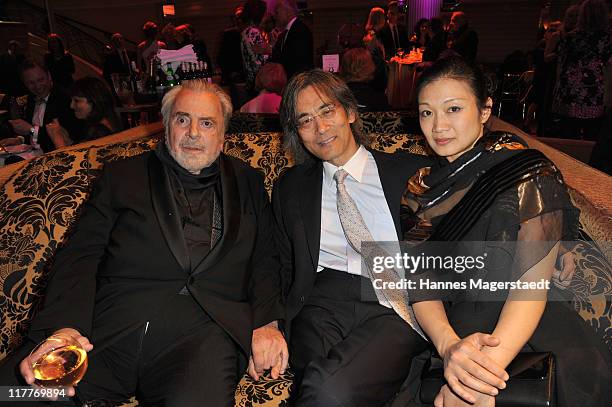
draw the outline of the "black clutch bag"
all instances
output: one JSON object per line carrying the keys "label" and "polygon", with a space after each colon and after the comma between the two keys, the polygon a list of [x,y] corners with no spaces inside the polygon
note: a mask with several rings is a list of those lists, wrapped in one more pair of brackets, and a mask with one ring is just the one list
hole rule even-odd
{"label": "black clutch bag", "polygon": [[[522,352],[517,355],[506,370],[510,376],[506,389],[501,390],[495,401],[496,407],[555,407],[554,356],[549,352]],[[432,405],[435,398],[440,389],[445,382],[443,375],[443,361],[437,357],[431,357],[429,367],[425,369],[420,391],[420,399],[422,403]]]}

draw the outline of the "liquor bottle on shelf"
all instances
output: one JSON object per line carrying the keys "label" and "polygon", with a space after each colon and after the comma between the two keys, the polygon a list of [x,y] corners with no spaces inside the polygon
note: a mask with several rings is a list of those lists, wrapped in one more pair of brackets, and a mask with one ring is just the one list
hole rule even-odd
{"label": "liquor bottle on shelf", "polygon": [[203,77],[208,83],[212,83],[212,75],[210,70],[209,70],[206,62],[202,62],[203,66]]}
{"label": "liquor bottle on shelf", "polygon": [[166,72],[162,68],[161,64],[157,65],[157,70],[155,80],[155,89],[157,96],[158,102],[161,102],[162,99],[167,87],[166,76]]}
{"label": "liquor bottle on shelf", "polygon": [[185,76],[184,80],[190,80],[194,79],[193,76],[193,63],[191,62],[187,62],[185,63],[186,69]]}
{"label": "liquor bottle on shelf", "polygon": [[170,62],[169,61],[166,65],[166,86],[168,87],[172,87],[177,85],[177,82],[174,73],[174,71]]}
{"label": "liquor bottle on shelf", "polygon": [[184,79],[185,74],[184,63],[185,62],[181,62],[178,66],[176,71],[175,72],[174,76],[177,83],[177,84],[181,84],[181,83]]}
{"label": "liquor bottle on shelf", "polygon": [[197,61],[193,63],[194,70],[193,68],[193,79],[200,79],[201,77],[201,72],[200,61]]}

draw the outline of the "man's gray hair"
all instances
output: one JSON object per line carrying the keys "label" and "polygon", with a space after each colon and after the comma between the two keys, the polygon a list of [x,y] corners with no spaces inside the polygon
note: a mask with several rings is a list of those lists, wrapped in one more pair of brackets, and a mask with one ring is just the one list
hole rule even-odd
{"label": "man's gray hair", "polygon": [[297,129],[297,99],[300,92],[311,85],[319,94],[328,98],[334,103],[345,110],[346,114],[355,113],[355,121],[350,126],[355,141],[360,145],[369,146],[370,138],[363,132],[361,120],[359,116],[357,101],[345,82],[334,74],[317,69],[295,75],[287,85],[283,94],[279,112],[281,124],[284,132],[284,148],[290,152],[297,164],[314,158],[303,146]]}
{"label": "man's gray hair", "polygon": [[182,82],[180,86],[175,86],[164,95],[162,102],[161,111],[163,123],[166,133],[169,134],[169,129],[173,107],[177,96],[181,90],[186,89],[196,92],[208,92],[217,96],[220,100],[224,121],[224,129],[227,133],[233,109],[230,96],[218,85],[210,83],[203,79],[196,79]]}

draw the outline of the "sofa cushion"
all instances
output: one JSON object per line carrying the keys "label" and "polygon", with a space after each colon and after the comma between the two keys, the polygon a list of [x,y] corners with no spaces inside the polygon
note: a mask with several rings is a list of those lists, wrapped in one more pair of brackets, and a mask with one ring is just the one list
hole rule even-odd
{"label": "sofa cushion", "polygon": [[[79,208],[88,195],[94,178],[105,163],[140,154],[153,149],[159,141],[159,137],[147,137],[142,139],[47,154],[29,162],[14,173],[0,189],[0,323],[0,359],[20,344],[28,328],[28,322],[35,312],[44,292],[48,265],[56,250],[63,242],[70,226],[77,217]],[[599,219],[592,213],[583,209],[588,207],[581,196],[570,191],[573,201],[581,210],[582,242],[575,250],[578,261],[577,270],[569,291],[579,314],[593,327],[612,349],[612,329],[609,324],[612,314],[612,278],[610,274],[610,247],[591,241],[590,236],[598,231]],[[285,168],[293,165],[293,160],[283,151],[280,133],[243,133],[226,135],[225,152],[246,162],[264,173],[266,190],[270,193],[274,181]],[[266,379],[255,384],[245,376],[236,390],[236,403],[241,406],[262,405],[276,405],[286,399],[290,385],[290,372],[280,380]],[[371,147],[385,152],[407,151],[425,155],[429,150],[421,135],[373,133]],[[377,126],[381,127],[398,125],[390,115],[389,122],[383,120]]]}
{"label": "sofa cushion", "polygon": [[1,190],[0,197],[0,295],[0,359],[20,343],[28,330],[28,323],[43,295],[46,284],[47,265],[74,220],[78,215],[78,209],[87,197],[91,182],[89,170],[88,149],[68,151],[48,154],[31,161],[19,171],[14,174]]}

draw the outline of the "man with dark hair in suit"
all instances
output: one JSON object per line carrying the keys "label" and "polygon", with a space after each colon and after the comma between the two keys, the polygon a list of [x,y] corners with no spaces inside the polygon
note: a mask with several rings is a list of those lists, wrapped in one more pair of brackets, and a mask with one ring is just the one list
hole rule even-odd
{"label": "man with dark hair in suit", "polygon": [[269,6],[278,28],[282,30],[272,51],[270,62],[276,62],[282,64],[285,69],[288,79],[297,73],[313,68],[313,38],[312,33],[305,23],[298,16],[298,8],[295,0],[273,0]]}
{"label": "man with dark hair in suit", "polygon": [[[417,169],[428,165],[428,157],[406,154],[387,154],[368,149],[368,137],[363,133],[356,100],[344,82],[332,74],[318,69],[296,75],[285,88],[280,111],[286,146],[292,153],[298,165],[290,169],[278,180],[273,193],[273,208],[276,220],[276,239],[280,254],[286,305],[285,330],[290,343],[291,365],[297,376],[297,406],[380,406],[393,397],[408,374],[411,359],[425,349],[427,345],[406,301],[395,302],[378,299],[368,273],[361,268],[360,242],[355,242],[350,232],[357,218],[375,241],[398,241],[400,200],[406,181]],[[356,209],[350,215],[343,209],[349,200]]]}
{"label": "man with dark hair in suit", "polygon": [[272,240],[273,219],[261,174],[244,163],[221,153],[232,107],[229,97],[219,86],[195,79],[176,87],[166,94],[161,105],[166,137],[154,151],[107,164],[67,243],[55,258],[43,307],[32,323],[27,344],[18,349],[0,369],[0,383],[6,385],[18,381],[12,369],[18,363],[21,382],[35,382],[28,350],[51,333],[73,336],[89,353],[89,369],[76,389],[77,401],[95,403],[102,399],[110,405],[118,405],[135,395],[142,405],[185,406],[233,406],[236,386],[246,368],[254,379],[271,367],[274,378],[284,371],[288,358],[286,342],[276,326],[285,313],[281,302],[278,255]]}
{"label": "man with dark hair in suit", "polygon": [[381,31],[380,34],[385,50],[385,55],[388,60],[395,55],[398,48],[401,48],[407,51],[410,46],[410,43],[407,30],[404,24],[398,22],[399,9],[397,1],[392,1],[388,3],[387,12],[387,22]]}
{"label": "man with dark hair in suit", "polygon": [[[54,85],[48,70],[36,61],[27,58],[21,65],[21,78],[29,93],[25,110],[25,117],[8,121],[17,137],[3,139],[0,143],[4,145],[25,144],[39,145],[43,152],[48,152],[60,147],[68,145],[78,141],[83,136],[84,128],[83,122],[78,120],[70,107],[71,98],[59,88]],[[52,131],[59,126],[63,127],[67,132]]]}

